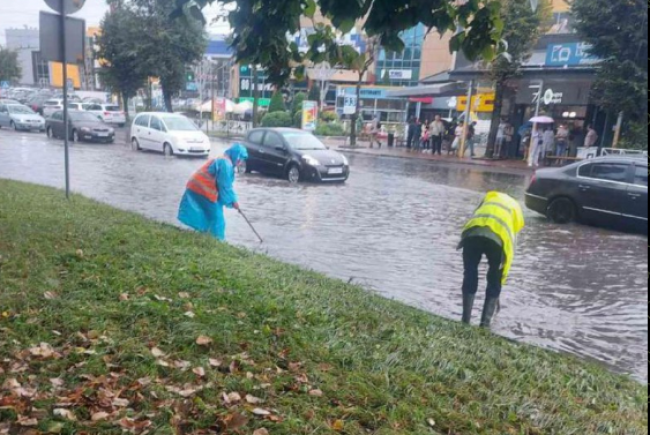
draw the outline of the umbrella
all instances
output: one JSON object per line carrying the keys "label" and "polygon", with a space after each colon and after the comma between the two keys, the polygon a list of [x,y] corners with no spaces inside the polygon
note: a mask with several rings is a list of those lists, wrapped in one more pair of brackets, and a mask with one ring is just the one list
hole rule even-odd
{"label": "umbrella", "polygon": [[551,124],[555,123],[554,119],[550,117],[546,116],[536,116],[538,117],[533,117],[529,122],[536,124]]}

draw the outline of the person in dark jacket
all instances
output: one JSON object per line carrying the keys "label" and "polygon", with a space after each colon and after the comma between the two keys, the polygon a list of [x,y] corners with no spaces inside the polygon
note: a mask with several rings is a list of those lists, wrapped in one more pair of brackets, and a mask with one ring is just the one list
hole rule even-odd
{"label": "person in dark jacket", "polygon": [[409,121],[408,126],[407,147],[408,149],[412,149],[416,131],[417,120],[415,117],[411,117]]}

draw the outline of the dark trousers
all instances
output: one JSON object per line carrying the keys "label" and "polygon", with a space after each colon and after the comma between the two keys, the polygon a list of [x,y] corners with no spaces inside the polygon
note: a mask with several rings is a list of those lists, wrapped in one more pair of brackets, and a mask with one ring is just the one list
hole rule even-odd
{"label": "dark trousers", "polygon": [[442,149],[443,137],[442,135],[440,136],[432,136],[431,140],[433,145],[433,153],[435,156],[436,152],[440,155],[442,155]]}
{"label": "dark trousers", "polygon": [[463,289],[463,293],[474,295],[478,292],[479,276],[479,265],[484,255],[486,256],[489,264],[487,292],[487,298],[499,298],[501,293],[502,287],[503,269],[501,268],[503,257],[503,251],[502,247],[492,240],[482,237],[470,237],[463,242],[464,278]]}
{"label": "dark trousers", "polygon": [[413,148],[414,142],[415,139],[419,140],[419,138],[416,138],[416,132],[414,131],[409,131],[408,133],[407,146],[409,149]]}

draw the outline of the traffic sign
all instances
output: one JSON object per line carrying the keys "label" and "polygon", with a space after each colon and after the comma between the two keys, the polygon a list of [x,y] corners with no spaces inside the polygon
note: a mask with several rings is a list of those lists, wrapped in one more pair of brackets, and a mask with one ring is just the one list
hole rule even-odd
{"label": "traffic sign", "polygon": [[63,13],[64,10],[66,15],[77,13],[84,5],[86,0],[44,0],[47,5],[52,9],[59,13]]}
{"label": "traffic sign", "polygon": [[3,81],[1,82],[0,83],[0,88],[4,90],[9,89],[10,85],[8,81]]}

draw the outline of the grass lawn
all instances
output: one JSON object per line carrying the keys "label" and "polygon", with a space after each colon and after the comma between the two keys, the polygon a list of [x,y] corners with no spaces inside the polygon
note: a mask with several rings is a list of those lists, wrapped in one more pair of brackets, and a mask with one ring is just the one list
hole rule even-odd
{"label": "grass lawn", "polygon": [[354,286],[159,223],[76,196],[68,203],[60,191],[0,180],[0,434],[120,434],[124,432],[160,434],[253,434],[257,435],[368,434],[486,434],[631,435],[648,433],[647,387],[573,358],[511,342],[371,294]]}

